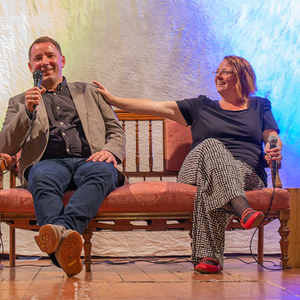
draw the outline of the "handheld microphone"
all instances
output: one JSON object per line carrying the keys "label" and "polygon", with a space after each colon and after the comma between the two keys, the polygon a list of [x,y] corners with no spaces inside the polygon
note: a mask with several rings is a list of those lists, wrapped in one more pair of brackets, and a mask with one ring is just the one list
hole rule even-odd
{"label": "handheld microphone", "polygon": [[[270,146],[270,149],[272,149],[276,147],[277,146],[278,138],[274,135],[270,135],[268,139],[268,142]],[[272,159],[271,161],[272,165],[272,174],[274,182],[275,182],[277,167],[277,161],[276,161]]]}
{"label": "handheld microphone", "polygon": [[33,73],[34,87],[38,87],[40,88],[41,81],[43,77],[43,75],[42,71],[38,70],[34,71]]}
{"label": "handheld microphone", "polygon": [[[33,73],[34,87],[36,87],[40,88],[41,81],[43,77],[43,75],[42,71],[38,70],[34,71]],[[36,109],[36,105],[34,105],[34,112]]]}

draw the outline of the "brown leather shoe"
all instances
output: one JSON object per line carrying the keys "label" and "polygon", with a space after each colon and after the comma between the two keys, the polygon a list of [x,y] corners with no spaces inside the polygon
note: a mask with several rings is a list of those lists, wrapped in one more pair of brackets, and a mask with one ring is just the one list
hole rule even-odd
{"label": "brown leather shoe", "polygon": [[81,235],[77,232],[73,230],[67,230],[63,232],[61,244],[54,254],[59,264],[64,271],[69,277],[77,274],[81,272],[82,268],[82,264],[80,258],[81,253],[83,245]]}
{"label": "brown leather shoe", "polygon": [[45,252],[48,254],[55,252],[58,248],[60,244],[62,237],[63,232],[67,230],[64,226],[60,225],[47,224],[43,226],[42,226],[39,231],[39,235],[35,236],[34,238],[41,251]]}

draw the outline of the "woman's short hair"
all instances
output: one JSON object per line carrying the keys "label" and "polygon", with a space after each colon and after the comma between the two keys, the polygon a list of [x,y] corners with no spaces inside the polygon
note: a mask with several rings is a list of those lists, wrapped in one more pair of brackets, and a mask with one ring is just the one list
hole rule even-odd
{"label": "woman's short hair", "polygon": [[31,45],[29,49],[28,56],[29,54],[29,62],[31,58],[31,53],[32,47],[36,44],[44,43],[49,42],[53,44],[56,48],[62,57],[62,53],[61,48],[58,42],[51,38],[47,36],[44,36],[40,37],[34,41]]}
{"label": "woman's short hair", "polygon": [[256,76],[254,71],[252,67],[248,61],[241,57],[231,55],[229,56],[225,56],[224,58],[231,66],[237,78],[236,88],[238,97],[242,100],[244,100],[248,99],[251,94],[254,94],[257,89],[256,82]]}

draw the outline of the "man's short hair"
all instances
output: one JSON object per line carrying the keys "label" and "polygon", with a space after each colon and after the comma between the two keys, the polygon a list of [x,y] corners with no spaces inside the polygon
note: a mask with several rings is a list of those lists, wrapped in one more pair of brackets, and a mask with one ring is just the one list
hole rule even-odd
{"label": "man's short hair", "polygon": [[61,48],[58,42],[51,38],[47,36],[43,36],[41,37],[40,37],[34,41],[31,45],[29,49],[28,55],[29,57],[29,62],[31,58],[31,53],[32,47],[36,44],[38,44],[48,42],[52,43],[56,48],[59,52],[62,57],[62,53]]}

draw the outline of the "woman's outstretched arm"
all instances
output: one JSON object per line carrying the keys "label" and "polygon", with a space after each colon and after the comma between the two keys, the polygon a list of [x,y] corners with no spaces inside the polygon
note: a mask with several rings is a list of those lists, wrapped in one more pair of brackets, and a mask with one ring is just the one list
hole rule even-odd
{"label": "woman's outstretched arm", "polygon": [[146,99],[133,99],[117,97],[113,96],[104,86],[94,80],[93,83],[98,87],[97,91],[102,95],[106,102],[120,109],[139,114],[147,114],[154,115],[170,119],[179,123],[186,126],[187,124],[177,105],[176,101],[172,101],[158,102],[152,100]]}

